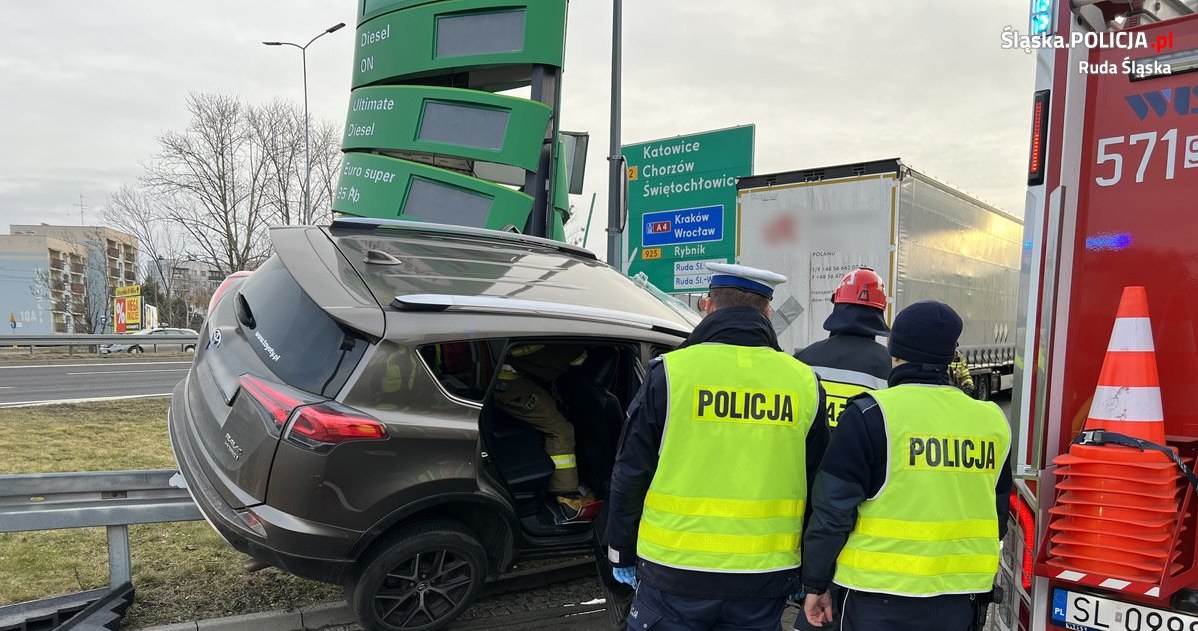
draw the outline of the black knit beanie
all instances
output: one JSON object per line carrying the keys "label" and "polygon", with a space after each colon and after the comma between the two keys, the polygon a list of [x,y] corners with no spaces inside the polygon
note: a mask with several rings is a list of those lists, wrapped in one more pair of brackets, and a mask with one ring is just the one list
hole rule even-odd
{"label": "black knit beanie", "polygon": [[888,348],[891,356],[914,363],[949,365],[954,358],[959,337],[963,329],[963,322],[957,313],[948,305],[937,301],[921,301],[909,305],[895,316],[889,337]]}

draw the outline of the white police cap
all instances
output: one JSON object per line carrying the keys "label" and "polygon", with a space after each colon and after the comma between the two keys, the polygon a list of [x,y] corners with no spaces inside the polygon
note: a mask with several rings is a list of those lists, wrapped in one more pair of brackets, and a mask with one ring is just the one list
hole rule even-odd
{"label": "white police cap", "polygon": [[731,287],[760,294],[772,300],[775,286],[787,281],[787,277],[771,271],[735,264],[710,262],[706,264],[706,269],[712,273],[709,285],[711,288],[722,287]]}

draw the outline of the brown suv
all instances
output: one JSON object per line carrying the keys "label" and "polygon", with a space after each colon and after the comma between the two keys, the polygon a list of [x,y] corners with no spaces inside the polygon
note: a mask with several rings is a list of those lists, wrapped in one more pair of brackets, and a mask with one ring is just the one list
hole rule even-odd
{"label": "brown suv", "polygon": [[600,498],[605,497],[625,410],[638,388],[648,359],[679,344],[699,319],[688,307],[611,269],[587,251],[556,242],[508,233],[406,222],[338,219],[329,227],[288,227],[271,230],[275,254],[251,274],[228,279],[214,298],[192,369],[174,392],[169,418],[172,448],[192,494],[208,521],[231,545],[257,559],[297,575],[344,585],[349,602],[367,629],[441,629],[472,602],[484,580],[508,569],[517,559],[591,552],[595,538],[591,524],[556,521],[545,492],[553,467],[537,430],[495,408],[491,396],[512,347],[529,344],[583,346],[587,359],[550,385],[560,409],[575,427],[579,479]]}

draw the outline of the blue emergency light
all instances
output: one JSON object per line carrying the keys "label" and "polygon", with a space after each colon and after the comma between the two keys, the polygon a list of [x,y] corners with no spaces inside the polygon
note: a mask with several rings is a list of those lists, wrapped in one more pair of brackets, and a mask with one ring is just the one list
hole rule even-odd
{"label": "blue emergency light", "polygon": [[1053,0],[1031,0],[1030,13],[1030,23],[1029,32],[1031,36],[1044,35],[1050,35],[1053,31]]}

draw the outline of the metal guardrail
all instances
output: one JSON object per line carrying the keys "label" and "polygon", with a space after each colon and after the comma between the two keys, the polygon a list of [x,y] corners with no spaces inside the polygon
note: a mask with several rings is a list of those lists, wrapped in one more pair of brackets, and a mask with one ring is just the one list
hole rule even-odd
{"label": "metal guardrail", "polygon": [[148,470],[144,471],[114,471],[0,475],[0,533],[104,526],[107,530],[110,585],[115,587],[132,579],[128,525],[199,520],[203,517],[192,500],[179,473],[173,470]]}
{"label": "metal guardrail", "polygon": [[31,355],[37,347],[56,347],[67,346],[69,353],[73,354],[75,347],[95,346],[98,351],[100,345],[112,344],[135,345],[156,350],[158,345],[198,345],[198,335],[180,334],[144,335],[122,334],[61,334],[59,335],[0,335],[0,346],[9,346],[28,347]]}

